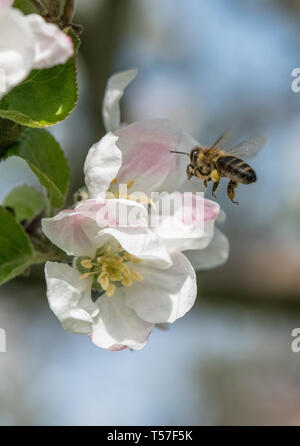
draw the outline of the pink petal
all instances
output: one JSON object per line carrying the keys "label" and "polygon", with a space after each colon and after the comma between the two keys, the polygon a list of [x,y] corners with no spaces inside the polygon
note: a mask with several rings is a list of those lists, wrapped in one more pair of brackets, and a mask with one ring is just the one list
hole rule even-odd
{"label": "pink petal", "polygon": [[170,152],[176,150],[180,143],[181,137],[181,131],[170,123],[170,121],[163,119],[152,120],[137,122],[119,129],[116,134],[119,138],[116,145],[122,150],[123,163],[118,176],[119,183],[126,183],[133,179],[135,183],[132,189],[133,190],[149,194],[153,191],[159,191],[164,190],[164,184],[169,181],[171,190],[175,190],[182,178],[186,178],[185,169],[188,160],[185,160],[182,167],[182,158]]}
{"label": "pink petal", "polygon": [[177,210],[177,218],[180,218],[183,223],[188,225],[195,224],[212,220],[214,221],[218,216],[220,211],[220,207],[217,203],[210,200],[204,198],[202,193],[193,194],[191,193],[183,193],[182,196],[182,208]]}
{"label": "pink petal", "polygon": [[[136,255],[143,251],[156,253],[157,257],[161,254],[163,260],[168,257],[164,249],[159,250],[160,245],[158,236],[145,228],[145,223],[147,220],[147,211],[143,206],[130,200],[120,199],[114,199],[106,200],[85,200],[74,209],[60,211],[55,217],[42,220],[42,228],[47,237],[57,246],[63,250],[69,255],[78,256],[84,255],[93,256],[98,248],[105,244],[107,240],[116,233],[119,234],[119,241],[123,247],[130,252],[126,245],[130,242],[133,250],[132,254]],[[134,226],[126,225],[122,214],[129,214],[133,211],[138,217]]]}
{"label": "pink petal", "polygon": [[97,214],[100,209],[105,206],[105,201],[87,200],[78,205],[75,209],[61,211],[59,214],[52,218],[47,218],[42,220],[42,228],[47,237],[57,246],[63,250],[69,255],[77,256],[86,255],[93,256],[97,248],[97,236],[99,231],[99,227],[96,221]]}
{"label": "pink petal", "polygon": [[26,17],[35,37],[35,49],[34,68],[39,69],[49,68],[56,65],[65,63],[74,53],[73,41],[69,36],[60,30],[58,26],[47,22],[38,14],[31,14]]}
{"label": "pink petal", "polygon": [[14,1],[15,0],[0,0],[0,7],[8,7],[13,5]]}
{"label": "pink petal", "polygon": [[202,195],[188,193],[180,194],[173,194],[175,210],[174,213],[167,212],[168,206],[160,204],[160,209],[163,209],[167,213],[151,217],[151,221],[153,226],[153,230],[164,240],[169,250],[173,250],[177,249],[181,251],[189,249],[203,249],[207,247],[213,237],[214,223],[219,213],[220,208],[218,204],[209,200],[204,199]]}

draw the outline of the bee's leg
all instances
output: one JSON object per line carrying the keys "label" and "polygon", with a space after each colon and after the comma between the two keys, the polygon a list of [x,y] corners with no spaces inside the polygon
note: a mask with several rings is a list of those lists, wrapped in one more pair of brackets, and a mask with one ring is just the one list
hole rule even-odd
{"label": "bee's leg", "polygon": [[194,168],[190,163],[187,167],[186,174],[187,172],[187,176],[189,180],[194,176]]}
{"label": "bee's leg", "polygon": [[216,198],[216,197],[215,193],[220,183],[220,181],[216,182],[214,182],[212,189],[212,193],[211,193],[214,198]]}
{"label": "bee's leg", "polygon": [[227,189],[227,193],[229,198],[233,203],[238,204],[240,203],[236,201],[234,201],[235,192],[234,189],[237,188],[238,184],[238,183],[232,180],[231,180],[228,185]]}
{"label": "bee's leg", "polygon": [[198,169],[194,169],[194,175],[198,178],[203,181],[205,180],[205,177],[200,173]]}

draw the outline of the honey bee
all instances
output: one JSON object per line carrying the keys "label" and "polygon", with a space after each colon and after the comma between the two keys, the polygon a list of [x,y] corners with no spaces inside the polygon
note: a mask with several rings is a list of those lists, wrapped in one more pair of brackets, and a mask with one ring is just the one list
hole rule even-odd
{"label": "honey bee", "polygon": [[212,196],[216,197],[215,193],[220,183],[221,178],[230,178],[227,188],[227,193],[230,200],[236,204],[240,204],[236,201],[234,201],[235,191],[239,183],[248,184],[255,182],[257,177],[255,172],[250,165],[245,162],[242,158],[253,158],[262,148],[268,139],[264,136],[246,140],[225,151],[225,148],[232,139],[232,133],[226,132],[220,136],[214,144],[209,147],[201,146],[197,146],[192,149],[189,154],[184,152],[172,151],[172,153],[180,153],[189,156],[190,162],[187,167],[187,176],[189,180],[194,176],[202,180],[206,188],[209,181],[213,181]]}

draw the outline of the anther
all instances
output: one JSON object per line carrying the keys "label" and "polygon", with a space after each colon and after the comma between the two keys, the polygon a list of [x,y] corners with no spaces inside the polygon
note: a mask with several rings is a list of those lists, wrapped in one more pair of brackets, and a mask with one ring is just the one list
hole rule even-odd
{"label": "anther", "polygon": [[130,276],[126,276],[121,282],[123,286],[130,287],[133,283],[132,278]]}
{"label": "anther", "polygon": [[81,262],[81,266],[87,269],[91,269],[93,266],[93,265],[90,259],[83,259]]}
{"label": "anther", "polygon": [[106,291],[107,296],[112,297],[114,295],[115,291],[115,286],[114,284],[110,284]]}
{"label": "anther", "polygon": [[105,291],[109,288],[110,284],[109,278],[107,273],[101,273],[99,277],[97,278],[97,282],[100,284],[104,291]]}
{"label": "anther", "polygon": [[143,280],[143,276],[139,273],[136,271],[132,271],[131,278],[132,276],[132,279],[138,282],[144,281]]}
{"label": "anther", "polygon": [[86,273],[82,275],[81,274],[80,279],[86,279],[90,277],[90,276],[94,274],[92,273]]}
{"label": "anther", "polygon": [[129,189],[134,185],[135,181],[133,180],[131,180],[127,182],[127,188]]}

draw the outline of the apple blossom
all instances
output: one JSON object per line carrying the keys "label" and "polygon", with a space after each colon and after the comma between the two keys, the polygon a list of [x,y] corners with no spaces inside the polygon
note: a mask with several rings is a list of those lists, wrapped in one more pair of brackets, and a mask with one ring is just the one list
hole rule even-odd
{"label": "apple blossom", "polygon": [[[171,150],[187,150],[197,143],[191,136],[183,132],[165,119],[143,121],[120,127],[119,101],[126,86],[135,75],[135,70],[118,75],[110,80],[104,101],[103,112],[106,125],[110,127],[108,133],[89,150],[84,167],[87,197],[73,209],[61,211],[56,217],[42,220],[43,231],[51,241],[69,255],[74,257],[73,266],[47,262],[46,267],[47,293],[50,306],[65,328],[71,332],[88,334],[98,346],[112,350],[119,350],[126,347],[137,349],[144,347],[154,324],[174,321],[185,314],[192,306],[196,297],[196,284],[195,271],[183,251],[192,257],[196,254],[197,265],[202,269],[217,266],[226,260],[228,253],[228,240],[218,231],[214,232],[214,224],[220,212],[219,205],[198,195],[191,195],[191,199],[187,201],[184,192],[186,184],[185,163],[182,159],[171,154]],[[158,211],[158,201],[152,202],[152,192],[176,192],[180,204],[171,212]],[[112,210],[116,204],[128,213],[135,210],[138,217],[135,224],[122,225],[118,215]],[[149,208],[155,212],[149,216]],[[141,193],[145,200],[140,199]],[[125,186],[124,192],[120,186]]]}
{"label": "apple blossom", "polygon": [[[88,196],[92,198],[111,196],[119,197],[120,193],[116,183],[128,185],[129,192],[121,195],[133,199],[136,192],[138,197],[142,194],[147,197],[151,197],[152,192],[163,192],[185,191],[187,182],[185,161],[173,155],[169,150],[188,150],[195,142],[192,137],[183,132],[164,119],[137,122],[120,128],[114,134],[110,132],[91,148],[87,156],[84,168],[86,185],[88,190]],[[194,266],[198,269],[212,268],[222,264],[228,259],[229,243],[225,236],[216,230],[217,235],[214,243],[210,243],[214,236],[214,222],[218,216],[220,210],[218,204],[206,199],[196,198],[184,212],[191,215],[195,212],[195,205],[202,200],[202,212],[199,216],[199,220],[195,220],[191,226],[180,221],[182,210],[180,206],[176,216],[168,221],[170,216],[162,215],[155,220],[161,224],[155,224],[154,230],[164,237],[170,249],[174,248],[191,251],[196,250],[195,255],[191,256]],[[203,260],[196,263],[197,256]],[[106,106],[107,113],[110,108]],[[204,263],[207,256],[207,264]]]}
{"label": "apple blossom", "polygon": [[[144,206],[130,200],[119,199],[115,200],[85,200],[74,209],[60,212],[56,217],[43,220],[42,225],[45,233],[51,241],[62,249],[69,255],[74,256],[73,266],[47,261],[45,269],[49,305],[66,330],[80,334],[87,334],[97,346],[111,350],[119,350],[124,348],[139,349],[145,346],[154,324],[174,321],[184,315],[193,305],[197,294],[195,272],[187,258],[176,249],[169,253],[161,237],[150,229],[144,227],[143,220],[147,220],[147,212]],[[140,212],[140,220],[135,227],[130,226],[120,227],[117,220],[114,227],[108,227],[103,219],[101,228],[99,217],[99,211],[109,222],[114,202],[126,208],[138,207]]]}
{"label": "apple blossom", "polygon": [[12,7],[13,1],[7,0],[0,0],[0,74],[4,81],[0,91],[0,99],[28,76],[33,69],[38,69],[49,68],[59,64],[65,63],[72,55],[74,51],[72,40],[70,37],[60,30],[58,26],[47,22],[39,15],[35,14],[31,14],[26,16],[19,10]]}

